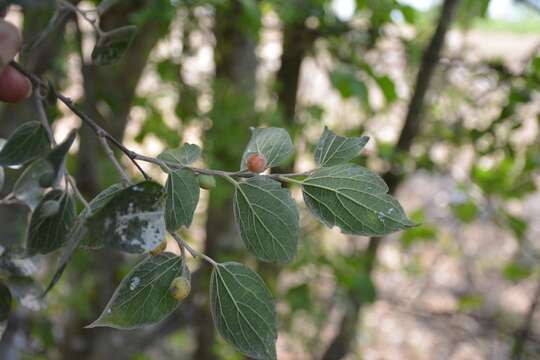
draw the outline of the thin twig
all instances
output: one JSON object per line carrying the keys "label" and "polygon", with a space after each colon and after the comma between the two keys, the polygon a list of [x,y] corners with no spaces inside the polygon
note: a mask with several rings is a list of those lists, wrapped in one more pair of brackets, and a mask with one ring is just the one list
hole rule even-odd
{"label": "thin twig", "polygon": [[213,266],[217,266],[217,263],[212,259],[203,253],[198,251],[194,249],[176,233],[171,231],[169,233],[176,241],[181,249],[183,248],[189,252],[191,256],[195,258],[199,257],[203,259],[209,263]]}
{"label": "thin twig", "polygon": [[102,36],[104,32],[98,25],[98,18],[89,18],[89,14],[93,13],[98,14],[98,10],[96,9],[85,10],[81,9],[75,5],[65,0],[57,0],[57,3],[61,9],[62,8],[68,9],[78,14],[86,21],[90,24],[99,36]]}
{"label": "thin twig", "polygon": [[56,142],[54,136],[54,134],[50,126],[43,104],[43,100],[38,87],[37,86],[34,90],[33,98],[34,102],[38,115],[38,117],[43,127],[46,129],[49,140],[52,146],[56,146]]}
{"label": "thin twig", "polygon": [[68,172],[66,175],[68,183],[71,187],[74,193],[88,211],[90,211],[90,206],[89,204],[80,191],[77,186],[76,183],[72,177],[71,177]]}
{"label": "thin twig", "polygon": [[107,141],[106,136],[100,130],[97,135],[97,136],[104,149],[106,154],[115,167],[122,179],[123,186],[130,186],[131,182],[128,175],[116,158],[113,151],[109,145]]}
{"label": "thin twig", "polygon": [[[93,130],[100,139],[105,139],[110,142],[127,156],[147,180],[151,179],[136,161],[138,160],[173,169],[188,168],[198,174],[217,176],[227,178],[250,178],[257,175],[245,170],[233,172],[219,170],[205,169],[187,166],[182,166],[178,164],[163,161],[157,158],[149,157],[133,151],[127,148],[119,141],[96,123],[93,119],[77,108],[71,99],[58,92],[51,84],[47,84],[38,77],[22,68],[20,65],[13,61],[10,64],[22,74],[26,76],[32,83],[35,88],[39,88],[40,90],[47,89],[46,91],[51,91],[53,96],[65,105],[87,125]],[[269,174],[268,176],[276,180],[301,183],[290,178],[309,175],[311,171],[300,173],[278,174]],[[100,140],[106,151],[108,151],[104,144],[104,142]]]}
{"label": "thin twig", "polygon": [[51,86],[51,90],[55,97],[63,103],[87,125],[95,132],[98,137],[102,136],[104,137],[113,144],[127,156],[138,169],[145,178],[145,179],[149,180],[150,178],[137,162],[136,162],[134,154],[131,150],[128,149],[111,135],[101,127],[92,119],[87,115],[76,107],[71,99],[59,93]]}

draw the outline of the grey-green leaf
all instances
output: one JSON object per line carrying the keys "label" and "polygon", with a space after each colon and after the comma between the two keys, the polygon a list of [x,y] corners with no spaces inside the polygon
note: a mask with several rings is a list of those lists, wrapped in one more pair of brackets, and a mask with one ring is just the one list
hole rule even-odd
{"label": "grey-green leaf", "polygon": [[95,213],[105,206],[115,195],[125,187],[122,184],[118,183],[110,186],[104,190],[95,197],[89,202],[89,206],[82,211],[81,216],[89,216]]}
{"label": "grey-green leaf", "polygon": [[169,175],[166,184],[166,192],[165,223],[169,231],[174,231],[183,226],[188,227],[191,225],[194,213],[199,200],[200,190],[196,175],[189,169],[183,168],[183,169],[172,171]]}
{"label": "grey-green leaf", "polygon": [[46,187],[55,186],[55,185],[63,175],[63,168],[67,154],[73,143],[76,137],[76,131],[72,131],[64,141],[54,148],[47,154],[46,159],[50,167],[49,171],[40,178],[40,186],[46,188]]}
{"label": "grey-green leaf", "polygon": [[143,253],[151,250],[161,243],[165,235],[164,208],[165,193],[162,186],[152,181],[145,181],[116,192],[112,197],[103,207],[94,213],[87,219],[86,224],[88,231],[88,240],[84,245],[96,248],[108,246],[132,253]]}
{"label": "grey-green leaf", "polygon": [[33,122],[27,122],[18,127],[3,146],[0,152],[0,166],[14,166],[21,165],[29,161],[47,153],[49,148],[49,142],[46,129],[38,122],[31,121]]}
{"label": "grey-green leaf", "polygon": [[118,28],[101,35],[92,53],[92,60],[95,65],[113,65],[120,61],[123,56],[131,44],[136,34],[137,30],[136,26],[123,26],[125,27]]}
{"label": "grey-green leaf", "polygon": [[170,167],[162,169],[165,171],[169,171],[171,167],[177,166],[178,167],[187,166],[198,160],[201,156],[201,150],[198,146],[194,144],[190,144],[186,143],[179,147],[174,149],[168,149],[162,152],[157,158],[166,163]]}
{"label": "grey-green leaf", "polygon": [[171,253],[166,252],[159,255],[148,257],[132,269],[128,275],[123,279],[99,318],[87,327],[97,327],[104,326],[122,329],[132,329],[157,323],[174,311],[181,304],[170,293],[169,288],[174,278],[181,275],[183,268],[181,258]]}
{"label": "grey-green leaf", "polygon": [[234,198],[234,212],[236,221],[239,227],[241,237],[248,249],[255,254],[259,260],[283,264],[292,261],[296,253],[299,228],[299,216],[296,204],[292,198],[288,189],[282,188],[280,183],[265,176],[256,176],[241,183],[237,186]]}
{"label": "grey-green leaf", "polygon": [[27,249],[29,254],[46,254],[60,248],[65,242],[66,236],[74,221],[76,213],[75,202],[71,195],[60,190],[53,190],[46,194],[35,210],[32,214],[28,231],[27,240]]}
{"label": "grey-green leaf", "polygon": [[367,143],[369,141],[369,137],[365,136],[359,137],[344,137],[336,135],[326,127],[320,139],[315,152],[315,160],[317,164],[324,167],[326,166],[330,166],[348,162],[358,155]]}
{"label": "grey-green leaf", "polygon": [[240,166],[241,170],[247,170],[246,161],[249,156],[254,153],[263,154],[267,161],[267,167],[271,168],[286,163],[292,156],[294,152],[294,147],[290,136],[287,131],[281,128],[269,127],[271,128],[253,128],[251,138],[244,152]]}
{"label": "grey-green leaf", "polygon": [[38,159],[31,163],[19,177],[16,182],[13,189],[13,193],[16,198],[29,206],[33,211],[38,204],[43,196],[44,189],[40,184],[40,180],[42,177],[52,173],[51,165],[44,159]]}
{"label": "grey-green leaf", "polygon": [[247,356],[257,359],[271,360],[276,359],[277,320],[274,301],[270,292],[259,275],[248,268],[238,263],[230,262],[229,263],[217,264],[214,268],[211,276],[210,291],[211,311],[215,326],[222,337],[239,351]]}
{"label": "grey-green leaf", "polygon": [[415,226],[413,222],[409,220],[400,205],[388,192],[388,187],[380,177],[363,167],[351,164],[342,164],[316,170],[307,178],[303,182],[303,194],[305,202],[312,214],[330,228],[336,225],[341,229],[343,233],[370,236],[378,236]]}

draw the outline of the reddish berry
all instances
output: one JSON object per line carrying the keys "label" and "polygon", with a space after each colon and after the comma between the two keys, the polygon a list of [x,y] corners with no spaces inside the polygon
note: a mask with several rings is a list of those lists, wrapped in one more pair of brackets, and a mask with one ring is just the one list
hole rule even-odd
{"label": "reddish berry", "polygon": [[252,172],[256,173],[260,173],[264,171],[265,170],[267,165],[267,161],[264,155],[257,153],[253,153],[248,156],[246,160],[247,169]]}

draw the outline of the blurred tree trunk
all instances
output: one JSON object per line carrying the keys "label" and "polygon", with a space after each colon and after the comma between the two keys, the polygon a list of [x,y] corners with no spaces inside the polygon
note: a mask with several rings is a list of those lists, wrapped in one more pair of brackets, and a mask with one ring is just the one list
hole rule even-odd
{"label": "blurred tree trunk", "polygon": [[290,127],[294,124],[297,104],[299,83],[302,63],[308,51],[311,49],[316,38],[314,31],[309,30],[305,25],[305,19],[299,23],[285,24],[283,31],[283,50],[281,60],[281,64],[277,74],[277,86],[278,108],[282,113],[286,125]]}
{"label": "blurred tree trunk", "polygon": [[[129,115],[135,96],[135,92],[151,52],[161,38],[168,33],[169,26],[172,19],[165,21],[161,18],[157,19],[149,17],[139,28],[132,45],[118,65],[100,67],[86,63],[81,56],[84,94],[83,108],[94,120],[121,141],[129,119]],[[62,357],[66,359],[105,359],[114,354],[116,359],[128,359],[130,352],[126,351],[124,338],[133,334],[106,329],[83,329],[93,319],[81,318],[79,314],[73,314],[66,326]],[[103,169],[99,165],[104,163],[104,156],[94,133],[86,126],[82,126],[80,134],[80,142],[78,162],[77,182],[82,192],[89,198],[93,196],[100,190],[104,176]],[[93,314],[99,313],[112,294],[116,286],[116,275],[117,266],[112,265],[121,263],[122,257],[119,253],[105,250],[93,258],[93,267],[97,281],[97,294]],[[141,11],[150,6],[151,0],[139,0],[127,2],[120,2],[109,10],[101,19],[101,25],[104,30],[109,30],[126,25],[130,15]]]}
{"label": "blurred tree trunk", "polygon": [[[214,102],[210,116],[213,122],[212,128],[207,132],[205,140],[210,167],[226,169],[238,169],[240,165],[239,160],[250,136],[249,127],[256,125],[256,116],[254,106],[256,83],[256,76],[257,61],[255,51],[257,36],[246,29],[241,20],[244,10],[240,2],[235,0],[216,8],[214,29],[213,29],[216,45],[214,50],[215,66]],[[210,192],[208,216],[206,227],[206,241],[204,251],[213,258],[219,258],[225,250],[230,250],[239,239],[233,220],[232,193],[229,184],[224,184]],[[205,263],[201,278],[206,280],[193,284],[203,300],[198,309],[196,317],[196,327],[197,347],[193,358],[199,360],[217,359],[213,349],[215,333],[208,302],[208,283],[210,268]]]}
{"label": "blurred tree trunk", "polygon": [[[459,0],[445,0],[442,7],[437,26],[428,46],[423,54],[422,61],[417,76],[415,86],[403,127],[394,153],[408,152],[415,138],[419,134],[422,121],[422,111],[426,94],[440,57],[440,53],[443,47],[446,35],[455,13]],[[352,305],[345,313],[341,321],[337,335],[332,340],[329,347],[322,357],[323,360],[336,360],[344,358],[350,351],[357,332],[359,316],[363,305],[356,299],[350,299]],[[368,272],[370,275],[376,263],[377,253],[381,238],[371,238],[366,251],[366,256],[368,260]],[[382,176],[389,186],[391,194],[395,192],[402,179],[403,175],[394,168]]]}

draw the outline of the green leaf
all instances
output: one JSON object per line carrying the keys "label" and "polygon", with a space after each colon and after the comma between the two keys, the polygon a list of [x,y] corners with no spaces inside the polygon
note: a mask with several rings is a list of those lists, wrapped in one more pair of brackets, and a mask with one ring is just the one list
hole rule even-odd
{"label": "green leaf", "polygon": [[174,171],[169,174],[166,184],[166,190],[165,223],[169,231],[175,231],[183,226],[188,227],[191,225],[194,213],[199,200],[200,189],[196,175],[189,169],[184,168],[179,170]]}
{"label": "green leaf", "polygon": [[354,96],[358,98],[364,105],[367,109],[369,106],[369,96],[368,89],[365,84],[356,77],[356,72],[353,70],[345,67],[332,71],[330,79],[334,87],[338,90],[342,97],[346,99]]}
{"label": "green leaf", "polygon": [[136,26],[124,26],[105,33],[106,34],[101,35],[92,53],[92,60],[95,65],[112,65],[119,62],[129,47],[135,36],[137,31]]}
{"label": "green leaf", "polygon": [[347,162],[358,156],[361,151],[367,143],[370,138],[366,136],[349,138],[347,137],[338,136],[331,131],[326,126],[315,151],[315,159],[317,164],[321,166],[329,166]]}
{"label": "green leaf", "polygon": [[183,270],[182,259],[174,254],[166,252],[159,255],[148,257],[133,268],[127,276],[123,279],[98,319],[88,326],[90,328],[103,326],[121,329],[133,329],[157,323],[166,317],[176,309],[180,303],[171,295],[169,288],[174,278],[181,275]]}
{"label": "green leaf", "polygon": [[165,193],[163,187],[153,181],[145,181],[116,192],[104,206],[90,216],[86,222],[88,233],[85,245],[94,248],[106,246],[119,249],[131,253],[139,253],[148,252],[160,244],[165,235],[164,208]]}
{"label": "green leaf", "polygon": [[435,240],[437,236],[437,228],[431,225],[426,223],[425,215],[423,209],[418,209],[411,213],[410,218],[411,220],[420,225],[416,227],[410,228],[402,232],[401,237],[401,242],[404,248],[409,248],[415,243],[422,241],[428,241]]}
{"label": "green leaf", "polygon": [[458,311],[463,312],[468,312],[480,309],[484,303],[484,300],[481,294],[476,294],[472,293],[474,294],[466,294],[460,297],[458,304]]}
{"label": "green leaf", "polygon": [[76,212],[75,202],[71,195],[60,190],[53,190],[46,194],[33,213],[31,217],[27,238],[27,249],[30,254],[46,254],[60,248],[65,242],[67,234],[72,225],[75,218]]}
{"label": "green leaf", "polygon": [[451,208],[456,217],[465,223],[470,223],[476,218],[478,210],[476,205],[470,200],[465,201],[452,204]]}
{"label": "green leaf", "polygon": [[[188,166],[199,159],[201,156],[201,150],[198,145],[192,144],[187,144],[187,143],[175,149],[165,150],[157,157],[168,165],[175,165],[179,167]],[[171,168],[165,168],[164,171],[169,172]]]}
{"label": "green leaf", "polygon": [[244,152],[240,166],[242,170],[247,170],[246,161],[249,156],[254,153],[263,154],[267,161],[267,167],[271,168],[285,163],[290,159],[294,152],[294,147],[290,136],[284,129],[280,128],[271,127],[269,128],[252,128],[252,136]]}
{"label": "green leaf", "polygon": [[352,285],[348,290],[353,294],[351,295],[361,300],[361,302],[367,304],[371,304],[375,302],[377,297],[377,291],[372,279],[371,280],[371,276],[364,272],[360,272],[354,276]]}
{"label": "green leaf", "polygon": [[380,177],[367,169],[356,165],[348,164],[342,164],[316,170],[302,183],[304,199],[311,213],[327,226],[331,228],[336,225],[341,229],[343,233],[370,236],[378,236],[415,226],[407,217],[399,203],[394,198],[388,194],[388,187]]}
{"label": "green leaf", "polygon": [[533,271],[531,266],[515,261],[506,264],[503,269],[502,273],[505,279],[509,281],[516,282],[523,280],[527,278],[532,275]]}
{"label": "green leaf", "polygon": [[276,359],[277,321],[274,302],[270,292],[259,275],[248,268],[238,263],[228,262],[229,263],[217,264],[214,268],[211,276],[210,291],[211,311],[216,328],[222,337],[239,351],[247,356],[257,359]]}
{"label": "green leaf", "polygon": [[0,166],[14,166],[21,165],[29,161],[47,153],[49,148],[49,143],[46,129],[38,122],[27,122],[17,128],[7,141],[0,152]]}
{"label": "green leaf", "polygon": [[239,228],[241,237],[248,249],[255,254],[257,258],[263,261],[272,262],[283,264],[292,261],[296,253],[299,228],[299,219],[298,210],[295,202],[292,198],[288,189],[282,188],[280,183],[265,176],[257,176],[237,185],[234,200],[234,215]]}
{"label": "green leaf", "polygon": [[503,211],[503,216],[505,223],[512,231],[517,240],[522,240],[526,235],[528,228],[528,223],[523,218],[515,216],[509,213]]}
{"label": "green leaf", "polygon": [[394,102],[398,97],[396,91],[394,82],[387,76],[379,76],[381,77],[376,77],[374,78],[385,97],[387,104],[390,103]]}

